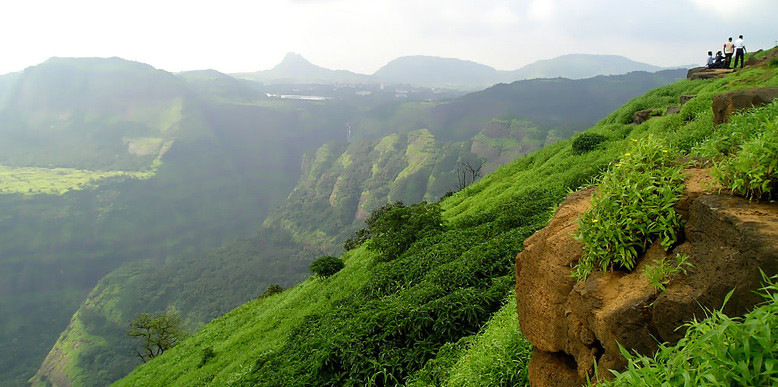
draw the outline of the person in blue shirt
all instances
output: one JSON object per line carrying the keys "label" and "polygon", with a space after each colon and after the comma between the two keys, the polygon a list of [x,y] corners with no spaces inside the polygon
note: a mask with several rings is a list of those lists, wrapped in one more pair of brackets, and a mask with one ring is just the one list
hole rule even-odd
{"label": "person in blue shirt", "polygon": [[712,51],[708,51],[708,57],[706,67],[710,69],[711,67],[712,69],[715,62],[714,60]]}

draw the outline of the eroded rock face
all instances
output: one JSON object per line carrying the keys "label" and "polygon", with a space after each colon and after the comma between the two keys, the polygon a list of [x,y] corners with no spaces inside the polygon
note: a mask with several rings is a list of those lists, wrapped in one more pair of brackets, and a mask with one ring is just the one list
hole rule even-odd
{"label": "eroded rock face", "polygon": [[[593,273],[586,281],[576,282],[571,278],[571,268],[580,257],[583,250],[581,243],[572,239],[577,227],[577,218],[588,208],[593,189],[574,193],[561,205],[550,224],[526,240],[524,250],[516,258],[517,305],[520,328],[535,347],[535,354],[529,368],[532,386],[579,386],[585,384],[586,375],[593,376],[595,361],[600,375],[609,375],[608,369],[622,369],[627,363],[619,352],[618,344],[647,355],[657,349],[657,340],[674,343],[684,335],[677,328],[695,317],[704,318],[703,308],[719,309],[726,294],[734,288],[735,292],[724,310],[731,315],[741,315],[762,300],[753,291],[762,287],[760,269],[769,275],[778,274],[778,204],[755,204],[743,199],[724,195],[711,195],[702,190],[707,177],[707,170],[690,170],[687,174],[687,189],[677,208],[687,221],[684,241],[667,253],[656,243],[643,254],[634,272]],[[676,253],[688,254],[687,262],[693,265],[686,274],[672,279],[664,293],[655,290],[643,274],[646,266],[669,255],[673,260]]]}
{"label": "eroded rock face", "polygon": [[696,67],[688,70],[687,75],[687,79],[693,80],[710,79],[719,78],[736,71],[736,69],[710,69],[706,67]]}
{"label": "eroded rock face", "polygon": [[712,107],[714,115],[714,123],[717,125],[728,121],[729,117],[736,112],[740,110],[769,104],[774,98],[778,98],[778,87],[765,87],[761,88],[756,88],[732,91],[714,96]]}

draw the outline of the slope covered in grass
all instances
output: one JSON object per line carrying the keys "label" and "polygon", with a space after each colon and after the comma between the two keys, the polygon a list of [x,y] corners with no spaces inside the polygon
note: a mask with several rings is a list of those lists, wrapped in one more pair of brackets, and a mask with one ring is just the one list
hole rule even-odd
{"label": "slope covered in grass", "polygon": [[[443,223],[436,233],[425,229],[424,237],[398,240],[409,248],[389,254],[373,241],[344,255],[345,269],[328,279],[311,278],[296,287],[266,299],[250,302],[208,325],[173,350],[138,368],[116,386],[206,385],[233,386],[279,385],[514,385],[523,383],[529,345],[515,330],[515,306],[505,302],[513,287],[513,261],[525,238],[544,226],[567,192],[593,181],[609,164],[631,150],[633,141],[650,136],[661,140],[667,147],[684,155],[714,134],[711,105],[713,96],[723,91],[778,84],[778,71],[768,66],[749,68],[720,79],[701,81],[681,81],[652,91],[628,103],[588,130],[602,141],[582,149],[576,145],[576,138],[551,145],[504,167],[440,203]],[[697,94],[678,114],[656,117],[640,125],[631,124],[632,114],[638,110],[678,105],[680,95]],[[413,207],[413,216],[434,216],[437,205],[425,204]],[[405,231],[384,238],[414,235]],[[212,348],[216,356],[204,356]]]}

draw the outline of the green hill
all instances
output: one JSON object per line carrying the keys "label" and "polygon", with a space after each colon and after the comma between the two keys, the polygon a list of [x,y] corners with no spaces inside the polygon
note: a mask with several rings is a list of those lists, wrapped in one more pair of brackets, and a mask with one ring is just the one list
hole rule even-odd
{"label": "green hill", "polygon": [[156,265],[179,255],[201,253],[255,232],[270,209],[282,202],[299,177],[301,155],[307,149],[341,137],[343,117],[336,115],[309,118],[308,107],[285,102],[279,107],[262,107],[263,101],[227,103],[213,100],[210,93],[220,85],[198,83],[196,88],[176,76],[142,64],[115,58],[93,59],[55,58],[3,80],[8,99],[0,114],[0,277],[0,350],[5,355],[0,367],[0,385],[19,385],[31,378],[83,300],[102,277],[125,263],[143,261]]}
{"label": "green hill", "polygon": [[512,80],[520,79],[551,78],[562,77],[572,79],[588,78],[601,75],[624,74],[637,71],[657,72],[663,69],[660,67],[634,61],[622,56],[615,55],[569,54],[550,59],[537,61],[514,71],[507,72],[503,75]]}
{"label": "green hill", "polygon": [[[580,81],[519,82],[443,103],[423,102],[387,103],[382,99],[339,99],[317,102],[270,99],[258,93],[255,85],[210,71],[172,75],[141,64],[114,59],[56,59],[22,74],[12,83],[21,97],[29,89],[38,93],[61,84],[68,101],[52,97],[22,97],[0,123],[12,129],[21,124],[30,130],[29,151],[42,153],[32,145],[45,141],[53,123],[68,122],[64,137],[83,140],[84,147],[78,155],[55,151],[41,156],[72,167],[63,170],[58,164],[43,165],[21,153],[8,160],[15,183],[4,186],[0,201],[0,247],[0,306],[9,313],[0,316],[0,349],[12,360],[0,365],[0,383],[19,384],[38,371],[34,380],[102,386],[127,372],[132,365],[126,355],[127,342],[121,329],[134,314],[175,306],[193,328],[253,298],[271,282],[287,286],[305,278],[306,264],[318,255],[339,251],[342,240],[358,227],[365,215],[388,200],[436,199],[456,185],[455,161],[478,157],[486,159],[488,169],[581,130],[629,98],[680,76],[674,73],[640,74]],[[305,171],[286,205],[254,237],[227,243],[256,231],[270,209],[282,203]],[[142,131],[145,136],[124,144],[124,129]],[[164,95],[181,101],[180,117],[174,115]],[[137,152],[160,143],[166,140],[155,158]],[[350,144],[332,142],[346,138],[345,122],[354,128],[354,140]],[[135,81],[125,82],[111,79],[110,72]],[[545,121],[543,125],[521,118],[526,115]],[[578,95],[584,108],[574,108],[578,102],[568,94]],[[109,102],[114,94],[122,103]],[[69,90],[81,86],[81,95]],[[210,248],[227,245],[206,255]],[[539,108],[541,99],[551,105]]]}
{"label": "green hill", "polygon": [[[665,144],[668,149],[686,154],[714,134],[712,96],[725,91],[762,86],[778,86],[778,69],[772,64],[746,68],[723,78],[703,81],[684,80],[655,89],[619,108],[587,131],[600,136],[601,142],[573,150],[574,139],[557,142],[501,168],[476,183],[437,204],[423,203],[390,211],[372,231],[373,238],[364,245],[343,255],[346,268],[329,278],[313,277],[281,294],[252,301],[203,327],[199,332],[170,351],[138,368],[115,386],[145,386],[378,385],[526,385],[526,364],[529,347],[516,327],[515,304],[511,303],[513,283],[513,261],[525,238],[544,226],[565,194],[591,181],[632,147],[633,141],[650,136]],[[632,124],[632,115],[638,110],[676,106],[682,95],[696,94],[677,114],[657,116],[640,125]]]}

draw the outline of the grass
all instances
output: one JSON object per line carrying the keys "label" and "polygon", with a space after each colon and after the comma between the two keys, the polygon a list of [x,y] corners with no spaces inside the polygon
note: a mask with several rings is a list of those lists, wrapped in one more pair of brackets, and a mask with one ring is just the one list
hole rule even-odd
{"label": "grass", "polygon": [[[669,212],[681,186],[675,158],[705,145],[721,131],[712,126],[711,100],[719,92],[778,83],[778,74],[753,67],[716,80],[678,82],[634,99],[589,130],[603,137],[602,145],[581,154],[573,151],[571,139],[555,143],[505,166],[440,203],[447,229],[414,242],[406,252],[389,262],[378,262],[373,254],[361,247],[344,254],[345,268],[328,279],[310,279],[279,294],[248,303],[205,326],[199,333],[164,355],[144,365],[115,385],[175,386],[334,385],[526,385],[523,374],[530,347],[517,330],[511,291],[513,258],[523,247],[521,241],[543,226],[567,192],[589,184],[600,175],[618,197],[624,177],[636,184],[626,192],[630,197],[659,196],[662,201],[643,203],[611,219],[615,224],[643,213],[648,222],[635,227],[643,236],[632,245],[636,255],[655,236],[663,240],[666,247],[673,243],[678,218]],[[760,318],[745,317],[747,328],[739,327],[740,320],[714,317],[713,323],[691,327],[685,345],[697,346],[698,351],[672,359],[677,371],[672,378],[641,376],[619,376],[633,382],[650,381],[643,385],[685,384],[684,373],[700,384],[721,373],[739,375],[719,383],[774,382],[754,375],[771,375],[776,366],[773,352],[755,350],[759,347],[776,348],[768,334],[778,311],[768,308]],[[677,105],[680,95],[697,94],[677,115],[655,117],[640,125],[630,123],[634,111]],[[689,366],[706,350],[711,357],[724,348],[730,352],[700,364],[701,374]],[[593,212],[588,224],[604,223],[606,214]],[[611,255],[610,262],[630,269],[635,261],[615,261]],[[212,347],[213,355],[202,365],[203,352]],[[660,216],[654,218],[647,207],[657,207]],[[591,266],[608,269],[612,265],[598,262]],[[598,247],[614,253],[619,248]],[[739,329],[745,334],[729,335]]]}
{"label": "grass", "polygon": [[29,167],[13,168],[0,165],[0,194],[47,194],[60,195],[73,190],[81,190],[97,186],[100,182],[114,178],[127,178],[146,179],[154,176],[156,168],[149,171],[141,172],[109,171],[91,171],[68,168],[49,168]]}

